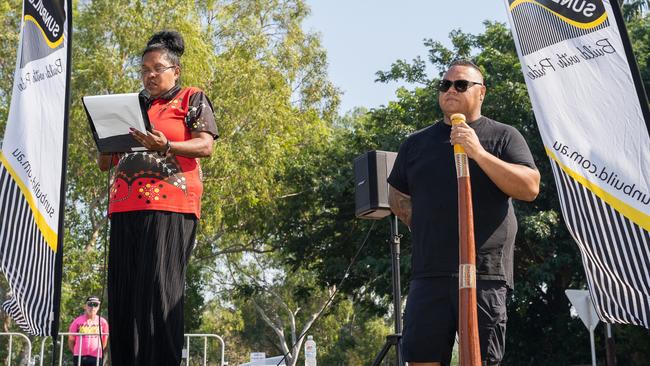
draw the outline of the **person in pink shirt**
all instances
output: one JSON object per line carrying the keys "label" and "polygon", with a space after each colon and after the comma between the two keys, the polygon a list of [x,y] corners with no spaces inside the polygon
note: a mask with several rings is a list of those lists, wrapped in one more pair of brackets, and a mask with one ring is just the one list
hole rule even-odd
{"label": "person in pink shirt", "polygon": [[[90,335],[76,336],[69,336],[68,341],[69,348],[73,354],[73,361],[75,366],[80,365],[89,365],[87,366],[103,365],[103,352],[107,344],[109,330],[107,321],[103,318],[97,315],[99,308],[101,302],[97,296],[89,296],[86,300],[85,309],[84,313],[75,319],[71,324],[69,328],[69,333],[87,333]],[[100,323],[101,325],[101,349],[99,346]]]}

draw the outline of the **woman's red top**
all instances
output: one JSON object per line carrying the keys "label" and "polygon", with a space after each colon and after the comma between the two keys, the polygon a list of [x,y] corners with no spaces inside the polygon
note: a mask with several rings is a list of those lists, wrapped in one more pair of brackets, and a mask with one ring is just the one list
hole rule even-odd
{"label": "woman's red top", "polygon": [[[202,175],[199,159],[173,155],[162,156],[156,152],[135,152],[118,155],[111,183],[109,213],[145,210],[156,210],[195,214],[199,219],[202,193]],[[191,87],[181,89],[176,87],[157,99],[149,101],[148,116],[153,128],[163,132],[170,142],[189,140],[192,132],[206,132],[217,138],[218,134],[212,107],[207,97],[200,89]]]}

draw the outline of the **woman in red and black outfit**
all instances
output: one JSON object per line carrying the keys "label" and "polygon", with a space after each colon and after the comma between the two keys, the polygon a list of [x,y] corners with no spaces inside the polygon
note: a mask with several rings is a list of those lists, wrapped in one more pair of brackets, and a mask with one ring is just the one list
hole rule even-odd
{"label": "woman in red and black outfit", "polygon": [[131,135],[150,151],[124,154],[116,156],[102,155],[99,159],[100,169],[106,170],[115,165],[110,191],[109,212],[111,220],[108,274],[108,292],[111,358],[114,365],[180,365],[183,340],[183,300],[186,266],[194,243],[202,193],[201,170],[198,158],[210,156],[217,130],[212,107],[206,95],[199,89],[191,87],[182,88],[177,84],[181,71],[180,58],[184,51],[183,39],[179,33],[165,31],[153,35],[142,54],[141,73],[152,131],[146,134],[134,130]]}

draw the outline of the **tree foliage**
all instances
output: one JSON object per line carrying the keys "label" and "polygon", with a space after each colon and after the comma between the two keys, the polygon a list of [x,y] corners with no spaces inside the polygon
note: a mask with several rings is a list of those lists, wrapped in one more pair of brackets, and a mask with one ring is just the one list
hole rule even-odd
{"label": "tree foliage", "polygon": [[16,57],[16,48],[18,44],[19,36],[18,30],[20,25],[21,4],[21,0],[4,0],[0,2],[0,14],[4,15],[0,22],[0,26],[3,31],[0,35],[0,135],[4,135],[4,127],[8,118],[9,106],[13,84],[13,74],[15,69]]}
{"label": "tree foliage", "polygon": [[[488,88],[483,114],[517,127],[527,139],[543,178],[540,196],[533,204],[514,203],[520,223],[515,256],[515,289],[509,300],[509,328],[505,365],[551,365],[580,363],[589,358],[588,335],[579,321],[571,317],[564,289],[586,286],[577,248],[567,232],[561,215],[550,168],[541,142],[510,32],[502,23],[486,22],[484,32],[474,35],[455,30],[450,33],[451,48],[434,39],[424,40],[429,53],[411,61],[398,60],[387,70],[377,72],[377,82],[407,81],[416,87],[397,89],[394,101],[371,110],[360,108],[338,117],[338,91],[326,78],[327,57],[317,36],[301,30],[309,11],[303,0],[147,0],[90,0],[74,2],[73,58],[63,292],[61,322],[63,329],[80,311],[86,294],[103,292],[107,176],[95,169],[96,152],[79,99],[85,95],[139,91],[138,72],[140,53],[148,36],[160,29],[178,29],[185,37],[187,53],[182,58],[182,84],[203,87],[213,103],[220,135],[211,158],[202,160],[204,179],[203,214],[186,284],[186,331],[218,334],[226,339],[226,355],[231,364],[247,361],[249,351],[265,351],[268,355],[285,354],[293,365],[301,359],[301,336],[312,333],[318,344],[320,362],[329,365],[369,365],[392,328],[391,267],[388,220],[373,222],[354,218],[353,159],[368,150],[395,151],[407,135],[441,119],[436,87],[442,72],[456,57],[471,57],[482,66]],[[0,132],[6,122],[18,41],[20,0],[0,1],[0,66]],[[650,26],[646,1],[629,1],[623,9],[646,88],[650,87]],[[647,364],[650,357],[646,348],[650,335],[640,327],[615,327],[619,364]],[[410,234],[401,226],[402,244],[401,270],[404,296],[410,274]],[[3,281],[0,294],[7,292]]]}

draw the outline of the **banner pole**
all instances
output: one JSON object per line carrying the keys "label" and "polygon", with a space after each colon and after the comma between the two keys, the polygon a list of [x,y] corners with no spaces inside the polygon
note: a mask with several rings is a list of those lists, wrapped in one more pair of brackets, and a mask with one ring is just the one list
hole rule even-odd
{"label": "banner pole", "polygon": [[[70,83],[71,79],[72,59],[72,2],[69,0],[65,0],[67,29],[65,42],[67,46],[66,53],[66,75],[65,84],[66,86],[65,95],[63,135],[62,164],[60,195],[59,215],[57,246],[54,272],[54,287],[53,308],[51,332],[53,339],[53,349],[52,366],[56,366],[56,345],[58,337],[60,322],[60,310],[61,294],[62,272],[65,230],[64,231],[65,215],[67,165],[68,141],[68,133],[70,110],[71,87]],[[62,338],[61,343],[65,342]]]}

